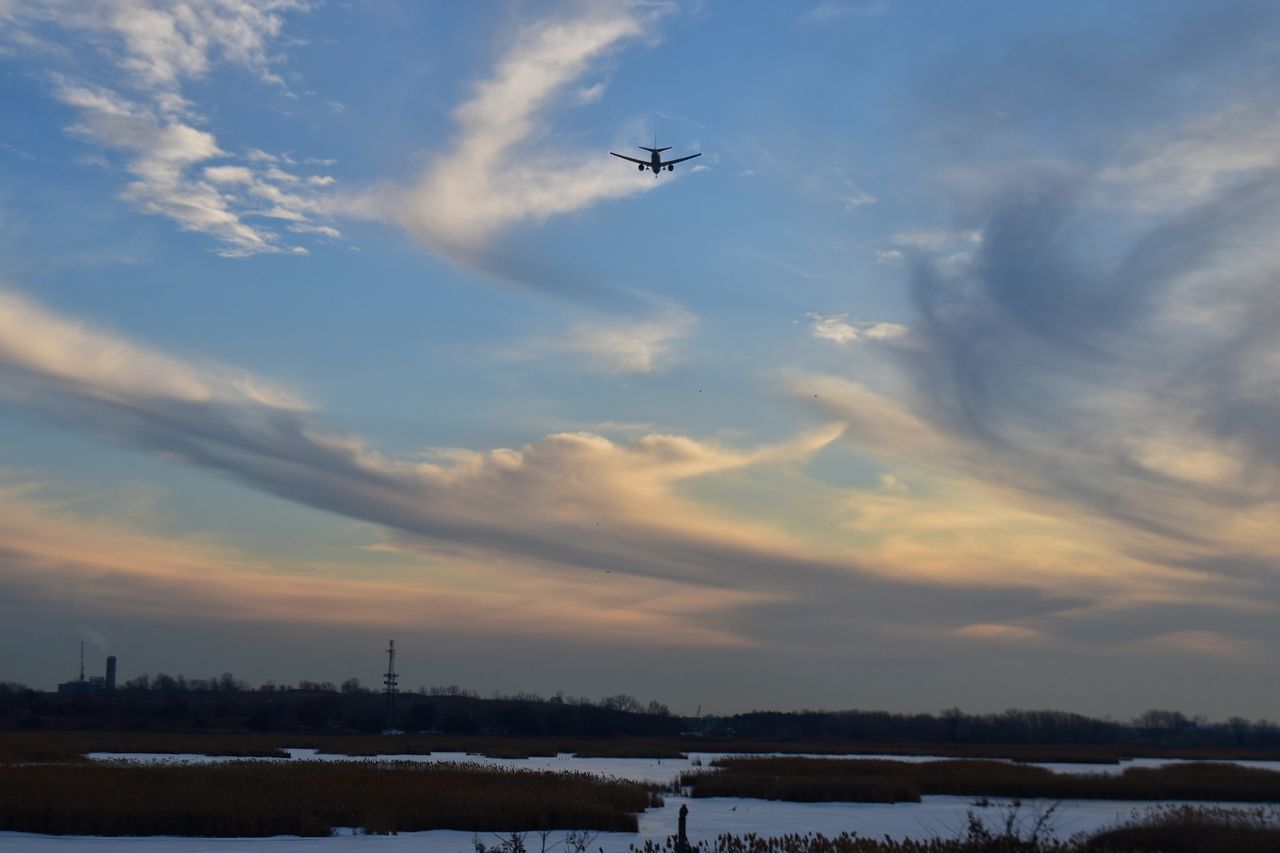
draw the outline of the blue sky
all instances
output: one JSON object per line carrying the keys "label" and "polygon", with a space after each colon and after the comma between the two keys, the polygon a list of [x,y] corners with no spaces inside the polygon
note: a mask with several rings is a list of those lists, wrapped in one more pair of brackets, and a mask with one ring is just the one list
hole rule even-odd
{"label": "blue sky", "polygon": [[[1280,491],[1280,306],[1274,294],[1280,15],[1267,3],[734,3],[394,3],[102,0],[0,6],[0,565],[6,678],[48,687],[69,674],[84,635],[121,657],[121,673],[231,671],[249,680],[375,678],[385,637],[398,637],[409,683],[660,698],[679,710],[861,706],[900,709],[1047,707],[1124,715],[1159,706],[1256,718],[1279,698],[1267,667],[1275,652]],[[656,137],[676,155],[703,154],[657,179],[615,159]]]}

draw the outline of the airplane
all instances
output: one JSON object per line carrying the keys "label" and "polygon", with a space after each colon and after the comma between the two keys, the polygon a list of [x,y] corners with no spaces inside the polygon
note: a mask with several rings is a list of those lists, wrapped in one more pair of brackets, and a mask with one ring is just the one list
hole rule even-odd
{"label": "airplane", "polygon": [[661,160],[661,152],[668,151],[672,147],[657,147],[655,135],[654,147],[636,146],[642,150],[650,152],[650,157],[647,161],[612,152],[608,152],[613,156],[638,164],[638,169],[643,172],[647,167],[654,172],[655,179],[664,168],[668,171],[674,171],[675,164],[701,156],[701,152],[667,161]]}

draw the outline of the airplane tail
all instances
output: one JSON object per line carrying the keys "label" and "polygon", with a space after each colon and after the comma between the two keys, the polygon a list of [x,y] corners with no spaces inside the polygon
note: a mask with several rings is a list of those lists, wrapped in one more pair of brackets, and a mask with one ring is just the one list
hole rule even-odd
{"label": "airplane tail", "polygon": [[656,133],[655,132],[654,141],[654,147],[636,146],[641,149],[653,153],[659,153],[670,149],[670,146],[661,148],[657,147]]}

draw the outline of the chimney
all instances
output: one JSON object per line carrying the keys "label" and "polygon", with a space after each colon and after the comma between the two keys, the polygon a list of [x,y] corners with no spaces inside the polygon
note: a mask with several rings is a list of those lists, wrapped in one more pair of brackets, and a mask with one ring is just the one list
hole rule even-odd
{"label": "chimney", "polygon": [[111,655],[106,658],[105,687],[106,690],[114,690],[116,686],[116,678],[117,660],[115,656]]}

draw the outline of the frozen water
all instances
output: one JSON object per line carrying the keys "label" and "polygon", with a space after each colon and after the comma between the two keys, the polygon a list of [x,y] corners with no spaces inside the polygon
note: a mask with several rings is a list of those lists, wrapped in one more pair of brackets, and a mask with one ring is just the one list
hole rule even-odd
{"label": "frozen water", "polygon": [[[953,837],[965,830],[968,810],[975,809],[992,826],[1002,823],[1007,801],[991,800],[989,807],[977,808],[970,797],[928,796],[920,803],[876,804],[846,803],[793,803],[731,798],[692,799],[668,795],[665,806],[649,810],[640,816],[638,834],[600,833],[590,849],[621,853],[649,838],[660,842],[676,831],[677,813],[682,804],[689,805],[689,837],[696,841],[726,833],[771,836],[800,832],[815,832],[830,836],[849,831],[868,837],[914,838]],[[278,837],[258,839],[62,837],[0,832],[0,848],[9,853],[167,853],[232,853],[239,850],[254,853],[399,853],[471,853],[473,833],[441,830],[386,836],[355,835],[349,831],[327,838]],[[316,760],[360,760],[433,762],[462,761],[500,767],[589,772],[603,776],[666,784],[688,769],[706,769],[725,753],[691,753],[683,759],[579,758],[571,754],[523,759],[490,758],[462,753],[435,753],[431,755],[382,755],[371,758],[318,753],[311,749],[289,749],[290,758],[256,758],[263,761]],[[1093,831],[1129,817],[1133,811],[1153,807],[1151,802],[1060,800],[1049,824],[1058,838]],[[208,763],[242,759],[198,755],[93,753],[90,757],[97,760]],[[1077,764],[1051,763],[1039,765],[1061,772],[1117,773],[1129,766],[1157,766],[1171,762],[1159,759],[1138,759],[1115,764]],[[1025,820],[1033,820],[1037,810],[1049,807],[1050,801],[1024,800],[1018,814]],[[855,757],[909,761],[946,760],[941,756],[867,756]],[[563,853],[564,832],[551,836],[547,853]],[[1242,761],[1244,765],[1280,770],[1280,762]],[[530,853],[539,853],[540,838],[531,833],[527,839]],[[483,839],[492,845],[499,839],[490,834]],[[1251,804],[1216,804],[1250,809]]]}
{"label": "frozen water", "polygon": [[[585,772],[631,780],[666,784],[688,770],[710,769],[715,760],[726,757],[743,757],[743,753],[691,752],[683,759],[611,758],[580,758],[571,753],[562,753],[553,757],[534,757],[522,759],[494,758],[459,752],[438,752],[427,755],[415,754],[383,754],[376,756],[349,756],[318,752],[314,749],[288,748],[286,752],[294,759],[343,761],[364,760],[426,762],[468,762],[498,767]],[[1172,763],[1188,763],[1183,759],[1138,758],[1110,764],[1063,763],[1059,762],[1027,763],[1062,773],[1086,773],[1117,774],[1130,767],[1156,767]],[[90,753],[88,757],[95,760],[127,760],[141,762],[185,762],[198,763],[242,760],[287,761],[283,758],[242,758],[188,754],[127,753]],[[951,760],[955,757],[933,755],[909,756],[871,754],[846,756],[834,755],[800,754],[791,757],[874,759],[915,762]],[[1280,772],[1280,761],[1233,761],[1232,763]]]}
{"label": "frozen water", "polygon": [[[641,814],[638,834],[600,833],[591,846],[593,853],[600,847],[607,853],[623,853],[648,838],[659,842],[675,832],[678,810],[683,803],[689,806],[688,830],[691,841],[709,840],[722,833],[774,836],[789,833],[815,832],[833,836],[848,831],[867,837],[915,838],[954,837],[962,833],[973,800],[965,797],[929,796],[920,803],[879,804],[793,803],[727,798],[692,799],[668,796],[665,806]],[[356,835],[348,832],[326,838],[275,837],[262,839],[222,839],[157,837],[121,838],[54,836],[0,832],[0,848],[9,853],[167,853],[233,853],[356,853],[472,853],[472,832],[439,830],[387,836]],[[1128,817],[1136,809],[1150,808],[1153,804],[1142,802],[1077,800],[1060,802],[1049,824],[1057,837],[1064,838],[1078,832],[1090,832]],[[993,800],[990,806],[976,809],[991,827],[1002,823],[1006,802]],[[1037,809],[1047,808],[1049,801],[1023,800],[1019,815],[1025,820],[1033,820]],[[563,833],[552,834],[548,853],[563,853]],[[530,853],[539,853],[540,838],[531,832],[526,839]],[[498,842],[496,835],[483,836],[488,845]],[[1249,808],[1250,804],[1217,804]]]}

